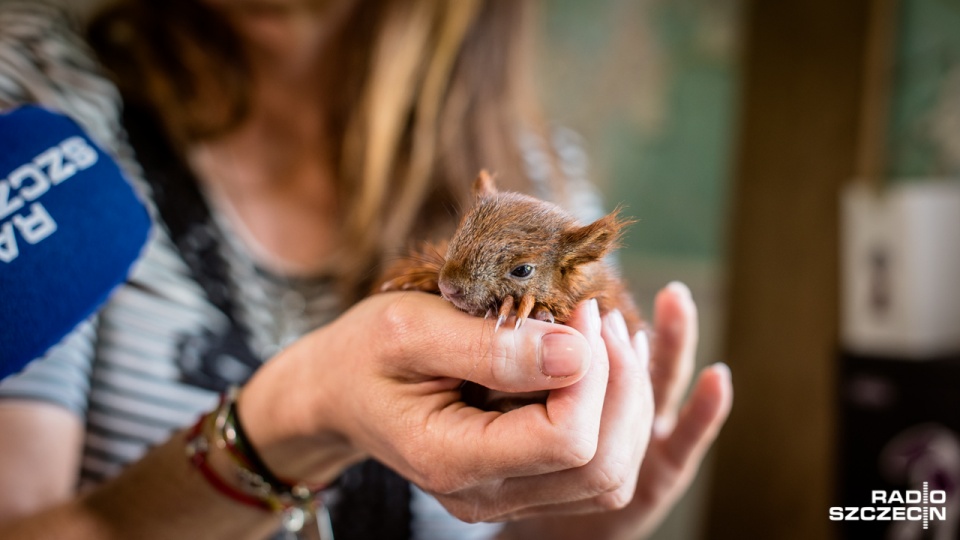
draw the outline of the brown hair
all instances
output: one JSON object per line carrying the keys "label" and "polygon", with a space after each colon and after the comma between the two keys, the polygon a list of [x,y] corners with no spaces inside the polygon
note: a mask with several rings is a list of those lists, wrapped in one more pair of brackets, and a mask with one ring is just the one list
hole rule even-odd
{"label": "brown hair", "polygon": [[[517,140],[521,130],[542,130],[532,96],[528,64],[532,3],[525,0],[355,0],[326,58],[336,76],[320,81],[326,100],[328,125],[343,213],[343,275],[354,289],[373,276],[364,271],[412,238],[450,233],[457,207],[467,200],[470,182],[482,167],[498,172],[501,186],[527,192],[528,188]],[[174,142],[182,148],[229,131],[243,120],[249,105],[248,83],[251,76],[238,39],[222,17],[198,0],[122,0],[99,15],[91,26],[91,36],[125,96],[156,108]]]}

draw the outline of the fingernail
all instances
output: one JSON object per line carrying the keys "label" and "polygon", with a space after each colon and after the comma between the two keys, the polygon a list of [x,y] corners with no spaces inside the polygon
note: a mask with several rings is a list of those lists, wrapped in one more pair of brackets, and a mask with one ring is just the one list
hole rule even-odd
{"label": "fingernail", "polygon": [[594,298],[589,301],[588,314],[591,332],[595,334],[599,333],[601,329],[601,319],[597,300]]}
{"label": "fingernail", "polygon": [[666,415],[657,416],[654,420],[652,428],[654,435],[661,438],[667,436],[672,432],[675,425],[675,416],[664,414]]}
{"label": "fingernail", "polygon": [[538,363],[541,373],[549,377],[559,378],[574,375],[581,369],[583,359],[578,352],[578,338],[573,335],[558,333],[543,335],[540,343]]}
{"label": "fingernail", "polygon": [[732,374],[729,365],[723,362],[715,362],[712,366],[718,373],[725,377],[728,381],[731,380]]}
{"label": "fingernail", "polygon": [[606,323],[617,337],[621,339],[625,342],[629,342],[629,333],[624,319],[622,314],[619,310],[614,309],[605,316]]}
{"label": "fingernail", "polygon": [[649,369],[649,359],[650,357],[649,342],[648,334],[644,331],[639,331],[634,336],[633,341],[633,345],[638,357],[639,362],[642,369]]}
{"label": "fingernail", "polygon": [[692,300],[692,294],[688,286],[682,282],[678,281],[673,281],[668,284],[666,288],[676,293],[677,295],[685,300]]}

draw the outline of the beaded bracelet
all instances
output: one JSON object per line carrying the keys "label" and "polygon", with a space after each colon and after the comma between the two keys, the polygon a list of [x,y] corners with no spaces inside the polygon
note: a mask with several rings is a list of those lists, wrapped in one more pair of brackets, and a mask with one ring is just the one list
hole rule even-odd
{"label": "beaded bracelet", "polygon": [[[236,398],[238,390],[234,387],[221,396],[220,403],[216,410],[201,417],[187,435],[186,453],[191,463],[218,492],[237,502],[267,511],[281,514],[282,527],[289,533],[298,534],[310,518],[315,517],[320,538],[333,540],[328,511],[319,494],[327,485],[314,486],[286,481],[272,473],[247,439],[236,411]],[[222,478],[209,464],[208,456],[211,444],[227,452],[236,467],[237,479],[243,489],[238,489]]]}

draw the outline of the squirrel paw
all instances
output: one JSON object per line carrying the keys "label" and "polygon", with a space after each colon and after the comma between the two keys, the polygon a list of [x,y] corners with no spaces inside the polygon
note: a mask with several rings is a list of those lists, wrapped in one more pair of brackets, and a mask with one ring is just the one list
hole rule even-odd
{"label": "squirrel paw", "polygon": [[521,299],[517,311],[517,319],[515,329],[519,329],[530,314],[536,303],[535,298],[529,294],[525,294]]}
{"label": "squirrel paw", "polygon": [[[554,323],[555,318],[551,311],[543,305],[538,303],[533,295],[525,294],[520,299],[516,311],[516,321],[514,329],[519,329],[523,324],[527,318],[532,316],[534,319]],[[514,305],[517,303],[513,296],[507,295],[503,300],[497,313],[498,316],[495,331],[497,331],[503,325],[513,312]],[[487,314],[488,317],[494,312],[491,310]]]}

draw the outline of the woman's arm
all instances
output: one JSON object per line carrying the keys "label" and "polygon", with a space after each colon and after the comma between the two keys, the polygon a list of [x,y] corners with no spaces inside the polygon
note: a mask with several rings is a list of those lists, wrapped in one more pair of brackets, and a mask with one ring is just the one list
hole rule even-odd
{"label": "woman's arm", "polygon": [[75,495],[83,433],[82,421],[74,414],[61,407],[40,402],[8,400],[0,404],[0,457],[0,538],[51,538],[74,539],[228,537],[261,537],[278,526],[278,520],[269,514],[234,503],[212,489],[196,471],[190,468],[185,454],[183,434],[178,434],[165,444],[153,450],[115,479],[84,495]]}
{"label": "woman's arm", "polygon": [[[0,522],[19,515],[29,514],[72,498],[76,487],[83,436],[82,420],[74,413],[60,406],[37,401],[15,400],[0,400],[0,423],[3,435],[0,439]],[[17,466],[5,466],[9,463]]]}
{"label": "woman's arm", "polygon": [[[601,412],[608,381],[608,367],[595,302],[586,303],[577,313],[573,327],[530,321],[518,331],[506,329],[493,333],[493,322],[462,314],[440,298],[418,293],[377,295],[359,304],[331,324],[305,337],[267,363],[241,392],[237,407],[251,441],[277,475],[311,481],[329,481],[352,462],[371,454],[433,493],[457,516],[470,521],[498,519],[525,509],[594,499],[609,491],[608,477],[624,476],[616,465],[597,471],[581,470],[558,484],[559,476],[590,463],[597,454]],[[233,502],[213,489],[187,461],[182,431],[101,486],[62,503],[53,495],[25,509],[9,503],[22,487],[9,482],[2,483],[5,520],[0,525],[0,538],[118,538],[258,537],[279,526],[275,515]],[[55,423],[31,423],[33,404],[0,418],[0,432],[18,424],[25,426],[16,437],[4,437],[4,459],[0,461],[0,477],[11,478],[14,471],[30,470],[35,479],[62,485],[75,477],[78,443],[34,456],[28,449],[33,440],[58,438]],[[466,407],[459,400],[459,384],[464,378],[504,391],[554,390],[545,406],[530,406],[503,415]],[[223,478],[230,478],[230,459],[213,449],[210,459]],[[79,425],[75,422],[68,437],[79,439]]]}

